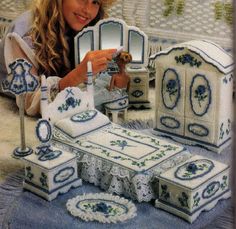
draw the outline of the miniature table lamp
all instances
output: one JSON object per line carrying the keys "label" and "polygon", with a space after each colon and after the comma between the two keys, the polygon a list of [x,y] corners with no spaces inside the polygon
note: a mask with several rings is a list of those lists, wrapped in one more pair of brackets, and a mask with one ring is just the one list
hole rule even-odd
{"label": "miniature table lamp", "polygon": [[33,151],[32,149],[26,146],[25,139],[24,117],[24,103],[25,93],[35,91],[38,86],[38,82],[35,76],[30,73],[30,69],[32,68],[32,65],[24,59],[16,59],[15,61],[8,65],[11,71],[6,80],[3,81],[2,86],[4,91],[7,92],[13,93],[14,95],[19,96],[19,105],[20,123],[21,145],[21,146],[16,148],[13,153],[13,157],[18,158],[20,158],[31,154]]}

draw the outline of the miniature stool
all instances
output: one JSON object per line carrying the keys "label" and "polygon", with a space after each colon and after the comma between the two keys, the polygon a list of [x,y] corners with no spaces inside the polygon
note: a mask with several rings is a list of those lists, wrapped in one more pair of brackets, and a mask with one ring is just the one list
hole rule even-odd
{"label": "miniature stool", "polygon": [[127,118],[127,111],[129,102],[128,100],[128,96],[124,96],[124,97],[118,99],[104,104],[105,109],[105,113],[108,117],[109,113],[111,113],[111,118],[112,122],[117,123],[118,121],[118,114],[122,112],[123,114],[123,119],[126,120]]}
{"label": "miniature stool", "polygon": [[159,175],[159,199],[156,201],[155,206],[178,216],[192,223],[199,215],[203,211],[212,209],[220,199],[226,199],[230,197],[229,180],[229,166],[220,162],[196,155],[183,163],[174,167]]}
{"label": "miniature stool", "polygon": [[118,110],[110,110],[110,109],[105,107],[105,112],[106,116],[110,116],[108,115],[111,114],[111,121],[115,123],[118,123],[118,114],[122,112],[123,114],[123,119],[124,121],[127,120],[127,108]]}
{"label": "miniature stool", "polygon": [[77,165],[77,157],[73,153],[62,151],[56,148],[52,147],[49,143],[52,134],[51,129],[51,125],[47,120],[41,119],[38,123],[36,127],[36,133],[38,138],[42,144],[38,146],[35,153],[25,157],[23,159],[25,166],[25,175],[23,185],[24,188],[50,201],[56,198],[58,194],[62,193],[66,193],[71,187],[77,187],[82,185],[82,180],[78,178]]}

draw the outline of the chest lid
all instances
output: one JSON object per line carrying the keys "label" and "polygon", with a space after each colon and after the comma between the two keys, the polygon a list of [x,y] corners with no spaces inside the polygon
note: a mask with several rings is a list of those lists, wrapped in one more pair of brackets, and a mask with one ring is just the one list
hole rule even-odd
{"label": "chest lid", "polygon": [[160,178],[184,187],[192,190],[197,188],[202,184],[206,182],[213,177],[216,176],[229,168],[229,166],[223,163],[204,157],[196,155],[191,158],[183,163],[167,171],[160,175]]}
{"label": "chest lid", "polygon": [[52,151],[49,153],[38,155],[34,153],[30,155],[23,158],[22,159],[26,162],[28,162],[34,164],[39,167],[41,167],[45,169],[50,170],[63,164],[66,162],[68,162],[73,159],[76,158],[76,155],[72,153],[60,150],[54,147],[52,147]]}

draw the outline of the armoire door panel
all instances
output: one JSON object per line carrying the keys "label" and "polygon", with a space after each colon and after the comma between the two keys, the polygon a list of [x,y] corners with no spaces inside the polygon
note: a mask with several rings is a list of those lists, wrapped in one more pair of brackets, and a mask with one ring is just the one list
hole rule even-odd
{"label": "armoire door panel", "polygon": [[157,93],[158,97],[157,102],[158,104],[157,109],[159,109],[163,111],[164,112],[171,113],[182,116],[184,113],[185,87],[185,70],[184,68],[174,67],[167,68],[160,65],[159,65],[157,69],[158,73],[156,74],[158,75],[157,84],[159,84],[160,91],[158,92]]}
{"label": "armoire door panel", "polygon": [[213,73],[194,70],[187,70],[186,73],[186,97],[185,104],[186,102],[185,109],[185,116],[189,118],[196,118],[200,120],[213,122],[215,118],[215,106],[216,102],[214,101],[218,98],[216,98],[216,86],[217,84],[215,75],[213,75]]}

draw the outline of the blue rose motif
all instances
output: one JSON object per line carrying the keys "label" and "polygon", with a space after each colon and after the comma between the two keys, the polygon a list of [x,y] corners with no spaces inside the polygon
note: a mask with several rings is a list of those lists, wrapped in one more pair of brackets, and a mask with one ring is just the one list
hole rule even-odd
{"label": "blue rose motif", "polygon": [[191,63],[193,61],[193,57],[189,54],[187,54],[183,56],[183,63]]}
{"label": "blue rose motif", "polygon": [[111,146],[116,146],[121,147],[121,150],[124,150],[125,147],[133,147],[130,145],[128,145],[127,141],[123,140],[115,140],[117,141],[113,141],[109,142],[111,143]]}
{"label": "blue rose motif", "polygon": [[169,89],[174,89],[176,86],[176,81],[174,80],[169,80],[166,86],[168,90]]}
{"label": "blue rose motif", "polygon": [[203,95],[206,91],[206,89],[204,85],[199,85],[195,91],[196,94],[199,95]]}
{"label": "blue rose motif", "polygon": [[75,108],[75,107],[80,105],[81,100],[78,100],[72,97],[70,97],[66,99],[65,103],[58,107],[58,109],[60,112],[67,111],[69,107]]}
{"label": "blue rose motif", "polygon": [[198,169],[197,165],[194,163],[190,163],[187,167],[186,169],[187,171],[193,173],[191,174],[195,174]]}
{"label": "blue rose motif", "polygon": [[194,97],[198,99],[199,107],[201,107],[201,102],[205,100],[207,97],[206,91],[206,87],[203,85],[199,85],[195,91],[195,95]]}
{"label": "blue rose motif", "polygon": [[75,105],[75,99],[73,97],[69,97],[66,101],[66,103],[69,107],[70,106],[74,107]]}
{"label": "blue rose motif", "polygon": [[177,87],[177,83],[176,80],[172,79],[171,79],[167,82],[166,87],[166,92],[170,93],[169,94],[169,97],[172,102],[172,96],[174,96],[178,91],[179,90],[175,87]]}
{"label": "blue rose motif", "polygon": [[108,212],[111,207],[112,206],[109,206],[103,202],[99,202],[101,203],[96,204],[93,209],[94,212],[101,212],[105,214],[106,214],[110,213]]}

